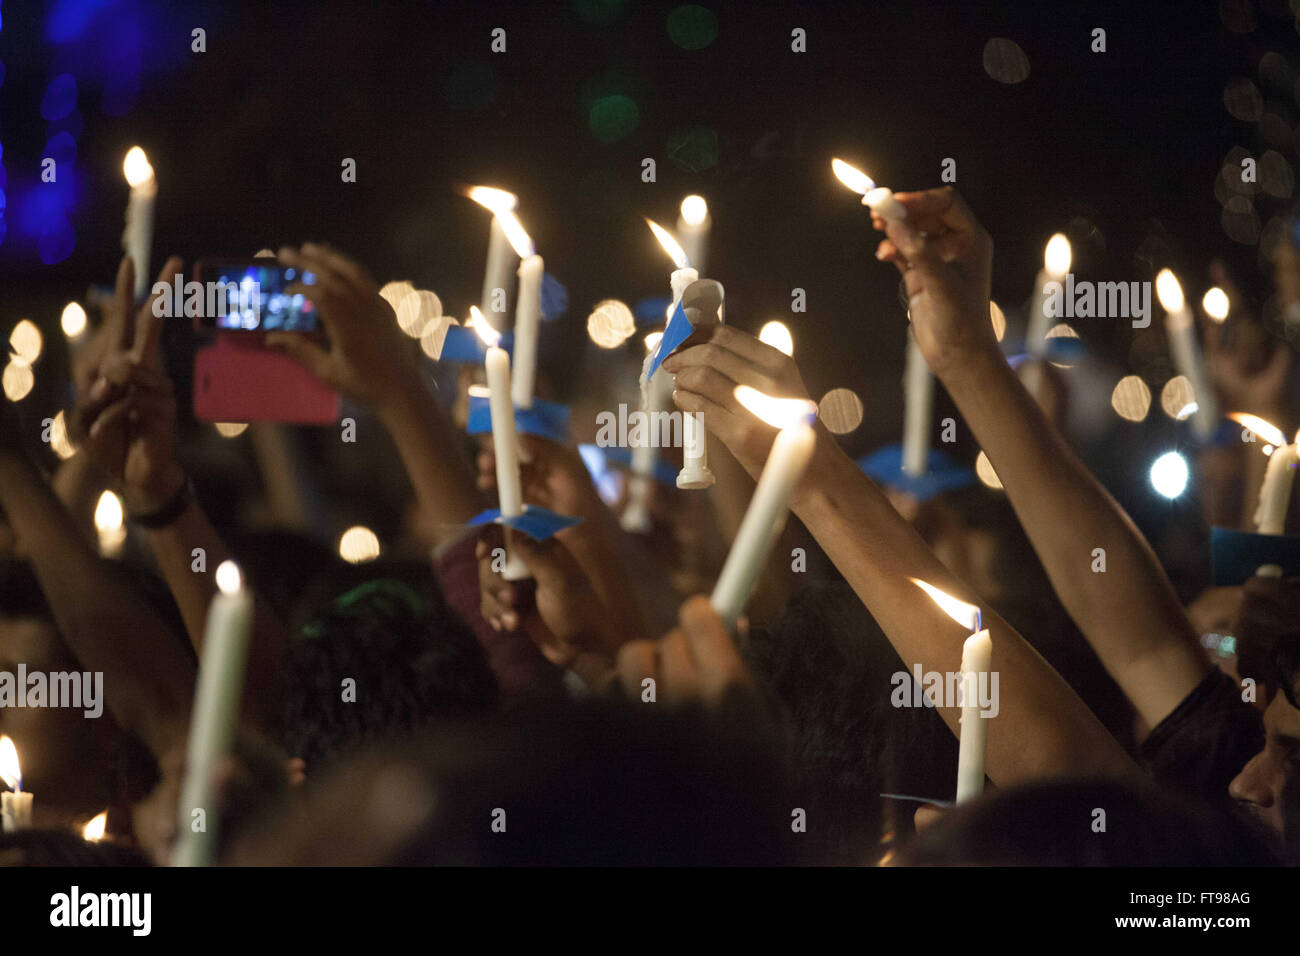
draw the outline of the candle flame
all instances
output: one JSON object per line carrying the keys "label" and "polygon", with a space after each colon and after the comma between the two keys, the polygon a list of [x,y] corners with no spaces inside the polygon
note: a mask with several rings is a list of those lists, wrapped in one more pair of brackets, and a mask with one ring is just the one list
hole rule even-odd
{"label": "candle flame", "polygon": [[129,150],[124,159],[123,166],[124,175],[129,185],[133,188],[142,186],[154,177],[154,171],[148,160],[144,150],[138,146],[134,146]]}
{"label": "candle flame", "polygon": [[774,398],[749,386],[741,385],[736,387],[734,394],[736,398],[747,410],[773,427],[784,428],[803,422],[810,425],[817,415],[817,404],[809,400],[794,398]]}
{"label": "candle flame", "polygon": [[6,735],[0,735],[0,780],[11,790],[21,790],[22,775],[16,749],[11,738]]}
{"label": "candle flame", "polygon": [[680,245],[671,234],[656,223],[647,218],[645,221],[660,244],[673,260],[677,269],[683,269],[689,267],[689,259]]}
{"label": "candle flame", "polygon": [[497,215],[517,209],[517,195],[501,189],[483,186],[474,186],[465,190],[465,196]]}
{"label": "candle flame", "polygon": [[1208,289],[1202,300],[1202,307],[1208,316],[1217,323],[1223,323],[1229,315],[1230,305],[1228,297],[1224,290],[1216,286]]}
{"label": "candle flame", "polygon": [[123,527],[124,515],[121,501],[113,491],[105,490],[99,498],[94,514],[94,523],[97,531],[104,533],[118,531]]}
{"label": "candle flame", "polygon": [[87,325],[87,316],[83,307],[78,303],[74,301],[65,306],[61,315],[61,328],[67,338],[74,339],[79,337],[85,332]]}
{"label": "candle flame", "polygon": [[981,612],[979,607],[962,601],[920,579],[910,578],[912,582],[927,593],[940,609],[957,623],[975,633],[981,629]]}
{"label": "candle flame", "polygon": [[1045,248],[1044,257],[1044,263],[1046,271],[1053,276],[1064,277],[1069,271],[1072,259],[1072,252],[1070,243],[1064,234],[1058,233],[1050,238]]}
{"label": "candle flame", "polygon": [[216,570],[215,576],[218,589],[225,595],[235,595],[242,589],[242,574],[239,567],[234,561],[226,560],[221,563]]}
{"label": "candle flame", "polygon": [[1287,444],[1285,435],[1280,428],[1257,416],[1248,413],[1232,412],[1227,416],[1246,428],[1259,438],[1270,444],[1280,447]]}
{"label": "candle flame", "polygon": [[473,328],[483,342],[490,347],[498,345],[501,337],[500,333],[496,331],[486,319],[478,307],[471,305],[470,310],[471,314],[466,326]]}
{"label": "candle flame", "polygon": [[876,188],[876,184],[867,174],[841,159],[832,158],[832,168],[835,175],[847,188],[862,195]]}
{"label": "candle flame", "polygon": [[1163,309],[1169,314],[1183,310],[1185,303],[1185,298],[1179,281],[1170,269],[1164,268],[1158,274],[1156,280],[1157,295]]}
{"label": "candle flame", "polygon": [[647,352],[654,352],[658,347],[663,336],[663,331],[652,331],[645,336],[644,342]]}
{"label": "candle flame", "polygon": [[680,211],[683,221],[690,226],[699,226],[708,218],[708,208],[706,200],[701,196],[692,194],[686,197],[681,201]]}
{"label": "candle flame", "polygon": [[86,824],[82,831],[83,839],[89,842],[99,842],[105,837],[108,816],[106,810],[100,812]]}
{"label": "candle flame", "polygon": [[535,251],[535,247],[529,235],[515,214],[507,209],[497,213],[497,219],[501,224],[508,240],[518,256],[523,259],[533,255]]}
{"label": "candle flame", "polygon": [[773,320],[766,323],[760,331],[759,340],[788,356],[792,356],[794,347],[792,335],[788,327],[782,322],[778,320]]}

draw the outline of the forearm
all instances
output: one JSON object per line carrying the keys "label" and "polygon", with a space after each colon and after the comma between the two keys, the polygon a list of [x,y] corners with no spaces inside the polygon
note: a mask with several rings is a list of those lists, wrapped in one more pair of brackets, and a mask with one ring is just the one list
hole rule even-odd
{"label": "forearm", "polygon": [[93,517],[99,494],[104,490],[104,482],[84,451],[79,451],[69,459],[62,461],[52,477],[50,485],[79,530],[89,542],[95,542],[95,531]]}
{"label": "forearm", "polygon": [[478,512],[480,501],[474,486],[471,468],[465,459],[456,434],[421,381],[414,379],[396,390],[393,400],[378,410],[379,417],[394,441],[424,517],[424,524],[434,530],[436,546],[451,537]]}
{"label": "forearm", "polygon": [[[178,605],[193,648],[202,657],[208,609],[217,592],[216,569],[232,556],[197,501],[192,501],[176,521],[166,527],[147,531],[148,542],[158,568]],[[246,688],[241,712],[260,726],[266,727],[272,715],[268,712],[269,702],[280,699],[276,693],[282,669],[287,636],[283,624],[263,601],[255,598]]]}
{"label": "forearm", "polygon": [[[948,571],[906,521],[895,512],[879,489],[832,442],[820,441],[810,473],[813,477],[796,501],[794,510],[865,604],[907,667],[919,664],[924,672],[959,673],[965,634],[910,581],[917,578],[971,603],[979,601]],[[1135,769],[1127,755],[1068,685],[1006,622],[985,607],[984,620],[993,641],[992,670],[999,674],[999,713],[988,728],[987,773],[998,785],[1004,786],[1050,774],[1072,772],[1127,772]],[[954,734],[959,733],[960,709],[946,705],[938,710]]]}
{"label": "forearm", "polygon": [[36,573],[62,635],[83,668],[105,674],[106,702],[121,725],[138,734],[156,757],[183,741],[194,684],[194,667],[184,648],[119,567],[102,560],[31,464],[21,457],[0,453],[0,499]]}
{"label": "forearm", "polygon": [[[1063,605],[1110,672],[1145,719],[1154,726],[1203,680],[1208,668],[1178,599],[1149,545],[1123,510],[1096,480],[1043,415],[1000,354],[989,353],[974,358],[944,375],[944,383],[994,468]],[[1106,571],[1092,572],[1096,548],[1104,551]]]}

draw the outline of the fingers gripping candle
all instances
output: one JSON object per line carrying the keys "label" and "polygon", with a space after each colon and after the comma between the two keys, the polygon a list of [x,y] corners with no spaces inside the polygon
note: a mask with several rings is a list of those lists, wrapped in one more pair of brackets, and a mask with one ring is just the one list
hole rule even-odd
{"label": "fingers gripping candle", "polygon": [[747,386],[738,386],[735,393],[742,405],[770,425],[780,428],[711,596],[711,604],[730,628],[734,627],[772,550],[783,526],[792,492],[808,465],[815,446],[815,432],[812,426],[817,410],[815,403],[806,400],[772,398]]}
{"label": "fingers gripping candle", "polygon": [[[488,346],[485,366],[488,388],[500,513],[503,517],[512,518],[523,514],[522,491],[513,403],[511,397],[511,374],[509,354],[497,344],[500,336],[487,322],[480,311],[471,306],[471,325]],[[527,567],[520,557],[508,548],[502,575],[506,580],[523,580],[530,577]]]}
{"label": "fingers gripping candle", "polygon": [[956,802],[960,803],[980,795],[984,786],[988,724],[983,712],[985,705],[997,710],[993,701],[981,701],[980,689],[997,686],[990,676],[992,647],[990,632],[982,627],[980,608],[957,599],[925,582],[912,578],[913,582],[928,594],[949,617],[971,630],[971,635],[963,645],[958,703],[961,708]]}

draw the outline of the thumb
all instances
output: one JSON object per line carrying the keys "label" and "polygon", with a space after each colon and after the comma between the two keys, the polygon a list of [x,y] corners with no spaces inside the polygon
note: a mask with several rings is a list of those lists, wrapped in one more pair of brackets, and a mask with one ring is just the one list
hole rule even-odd
{"label": "thumb", "polygon": [[298,333],[280,332],[267,333],[264,344],[284,353],[304,366],[319,378],[328,381],[330,361],[328,352],[317,343]]}
{"label": "thumb", "polygon": [[512,535],[511,546],[522,559],[539,587],[555,587],[582,575],[582,571],[570,552],[560,541],[553,537],[541,542],[536,541],[523,533]]}

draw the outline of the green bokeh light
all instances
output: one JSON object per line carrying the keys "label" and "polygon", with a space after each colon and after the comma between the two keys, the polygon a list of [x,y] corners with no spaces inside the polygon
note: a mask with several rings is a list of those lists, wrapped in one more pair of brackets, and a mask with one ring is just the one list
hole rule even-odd
{"label": "green bokeh light", "polygon": [[598,140],[608,143],[623,139],[635,130],[639,122],[639,111],[635,102],[629,97],[620,93],[597,98],[590,106],[588,112],[588,125],[592,133]]}
{"label": "green bokeh light", "polygon": [[717,18],[713,12],[705,7],[692,4],[678,7],[670,12],[667,19],[667,31],[672,42],[681,49],[690,50],[698,50],[708,46],[716,39],[718,32]]}
{"label": "green bokeh light", "polygon": [[573,7],[580,19],[593,24],[605,24],[613,22],[623,16],[625,5],[625,0],[574,0]]}

